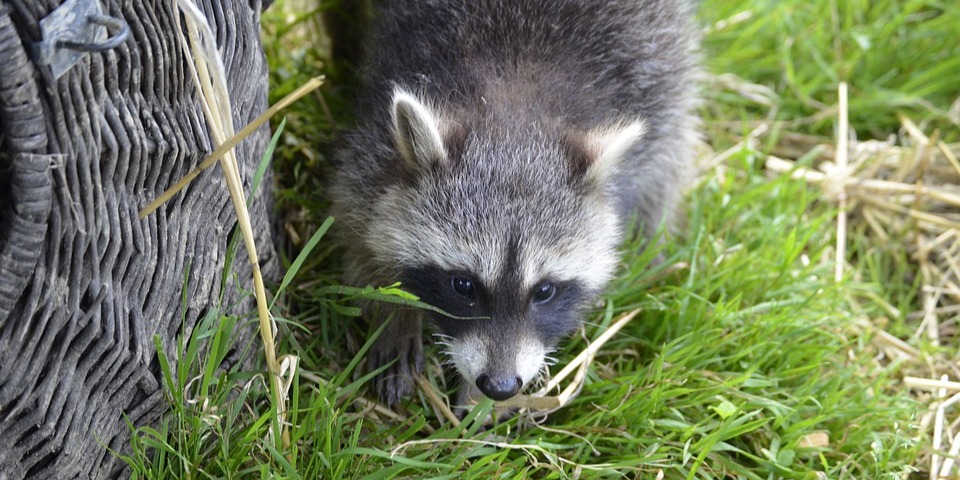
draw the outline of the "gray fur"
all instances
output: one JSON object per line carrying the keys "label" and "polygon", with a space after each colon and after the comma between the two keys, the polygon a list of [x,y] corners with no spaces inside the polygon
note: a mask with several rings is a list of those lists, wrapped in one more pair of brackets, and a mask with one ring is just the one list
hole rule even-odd
{"label": "gray fur", "polygon": [[[466,320],[432,317],[435,328],[455,344],[485,345],[484,354],[448,352],[470,382],[477,382],[477,371],[501,376],[496,380],[530,377],[541,365],[517,367],[517,359],[541,358],[577,325],[582,308],[594,301],[614,272],[624,226],[634,217],[648,235],[664,221],[671,225],[677,200],[691,167],[696,127],[692,78],[696,39],[690,3],[677,0],[395,0],[380,2],[359,97],[359,126],[344,139],[333,189],[340,238],[346,246],[346,268],[351,284],[387,285],[404,278],[406,287],[448,311],[479,312],[485,319]],[[420,312],[394,309],[367,313],[379,319],[394,317],[367,359],[373,367],[401,358],[374,382],[380,396],[393,404],[413,389],[408,376],[422,366]],[[473,278],[479,287],[475,301],[449,294],[447,277],[457,275]],[[535,304],[531,293],[546,282],[563,286],[547,305]],[[464,368],[464,359],[481,358],[487,364]]]}

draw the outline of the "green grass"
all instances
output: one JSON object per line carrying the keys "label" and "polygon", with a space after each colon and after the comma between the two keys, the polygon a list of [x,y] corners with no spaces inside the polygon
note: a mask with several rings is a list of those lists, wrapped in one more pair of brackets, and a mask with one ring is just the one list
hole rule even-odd
{"label": "green grass", "polygon": [[[835,114],[815,120],[818,113],[836,104],[836,85],[840,80],[850,83],[850,122],[866,137],[885,138],[900,128],[894,111],[904,112],[944,131],[948,139],[956,140],[960,111],[957,94],[960,77],[960,12],[955,2],[928,0],[845,0],[783,1],[749,0],[724,2],[706,0],[700,9],[703,22],[710,27],[726,19],[731,25],[710,31],[704,41],[707,64],[712,72],[734,74],[749,81],[770,86],[779,94],[777,120],[810,119],[809,131],[831,135]],[[741,108],[755,114],[767,113],[755,109],[730,92],[709,97],[724,107]],[[745,21],[728,21],[743,12],[749,12]],[[722,109],[728,114],[736,110]]]}
{"label": "green grass", "polygon": [[[365,372],[358,366],[368,340],[356,306],[356,298],[393,298],[390,291],[338,287],[338,252],[322,235],[328,227],[322,190],[330,144],[349,121],[349,73],[324,55],[316,12],[306,10],[292,27],[286,21],[297,8],[288,0],[265,14],[265,41],[276,99],[319,72],[341,81],[291,108],[273,158],[281,183],[278,197],[287,226],[298,233],[274,314],[280,325],[279,352],[300,358],[289,392],[291,446],[284,451],[273,426],[274,408],[262,371],[218,369],[227,347],[247,348],[260,359],[260,344],[230,346],[233,329],[256,329],[253,317],[233,318],[215,309],[174,352],[159,351],[170,410],[158,427],[135,426],[132,452],[125,457],[136,478],[657,478],[771,478],[892,479],[923,471],[930,448],[918,421],[925,407],[898,384],[904,364],[877,362],[872,332],[860,330],[856,319],[881,315],[882,307],[865,300],[867,291],[901,309],[904,318],[890,318],[891,333],[907,339],[916,326],[905,314],[919,309],[913,268],[901,244],[873,245],[869,236],[852,231],[848,280],[833,282],[836,211],[818,190],[784,176],[770,178],[761,168],[768,149],[774,148],[781,132],[776,129],[759,147],[741,147],[721,167],[705,173],[688,196],[688,229],[661,249],[628,255],[601,308],[589,314],[583,335],[593,339],[621,313],[641,307],[642,313],[601,350],[576,401],[546,419],[515,417],[485,429],[482,425],[491,405],[483,403],[456,429],[439,418],[421,393],[390,416],[366,407]],[[714,25],[747,10],[753,13],[705,33],[705,69],[770,87],[767,103],[744,99],[735,88],[705,88],[705,134],[716,152],[732,146],[759,120],[810,120],[776,127],[817,135],[832,135],[837,81],[851,83],[851,124],[864,137],[884,138],[898,131],[898,111],[949,139],[958,137],[956,114],[949,111],[960,96],[960,11],[951,1],[702,1],[703,24]],[[435,350],[429,348],[427,378],[446,391]],[[562,365],[585,346],[579,334],[558,354]],[[649,261],[660,252],[667,261],[652,267]],[[635,240],[624,251],[638,252]],[[811,448],[811,439],[828,439]]]}

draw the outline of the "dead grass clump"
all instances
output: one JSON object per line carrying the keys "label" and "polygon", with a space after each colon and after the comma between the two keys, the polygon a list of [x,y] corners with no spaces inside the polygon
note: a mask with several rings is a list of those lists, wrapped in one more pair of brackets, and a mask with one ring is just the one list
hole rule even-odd
{"label": "dead grass clump", "polygon": [[[873,298],[892,316],[905,319],[916,328],[910,338],[900,338],[883,330],[887,322],[862,318],[858,326],[872,330],[879,362],[903,361],[904,385],[914,390],[917,399],[931,406],[920,421],[924,436],[928,435],[933,449],[917,460],[929,468],[930,478],[945,478],[959,474],[954,458],[960,453],[960,411],[955,405],[960,399],[960,366],[956,353],[937,347],[955,344],[958,335],[957,322],[960,317],[960,164],[957,160],[960,144],[948,144],[940,140],[940,131],[928,132],[904,115],[899,115],[901,131],[885,140],[858,141],[846,120],[845,89],[840,86],[837,140],[786,132],[764,163],[769,173],[802,179],[821,188],[824,199],[837,205],[837,281],[842,280],[848,260],[844,253],[847,231],[855,226],[866,232],[871,244],[881,246],[901,244],[911,262],[910,268],[919,278],[919,310],[903,313],[885,299]],[[860,271],[853,267],[854,279]]]}

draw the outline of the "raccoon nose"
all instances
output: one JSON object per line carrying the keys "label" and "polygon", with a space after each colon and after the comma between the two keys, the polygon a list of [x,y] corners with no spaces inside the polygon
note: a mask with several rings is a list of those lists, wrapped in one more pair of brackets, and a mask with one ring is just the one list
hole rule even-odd
{"label": "raccoon nose", "polygon": [[492,377],[486,374],[482,374],[477,377],[476,384],[479,389],[488,397],[494,400],[500,401],[508,399],[512,397],[518,393],[522,385],[522,379],[518,376]]}

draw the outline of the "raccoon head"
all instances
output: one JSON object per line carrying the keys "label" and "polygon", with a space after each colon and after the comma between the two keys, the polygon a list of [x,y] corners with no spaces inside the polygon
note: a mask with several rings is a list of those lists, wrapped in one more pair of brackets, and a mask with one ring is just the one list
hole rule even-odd
{"label": "raccoon head", "polygon": [[404,178],[387,188],[377,203],[365,238],[379,265],[385,265],[398,276],[405,287],[445,313],[429,314],[445,351],[463,379],[497,401],[512,397],[538,376],[559,340],[577,328],[583,309],[597,298],[616,267],[622,226],[614,207],[613,177],[620,162],[643,135],[643,121],[602,126],[586,131],[562,130],[504,117],[476,115],[472,120],[456,121],[403,90],[395,91],[392,107],[392,132],[398,161],[403,163]]}

